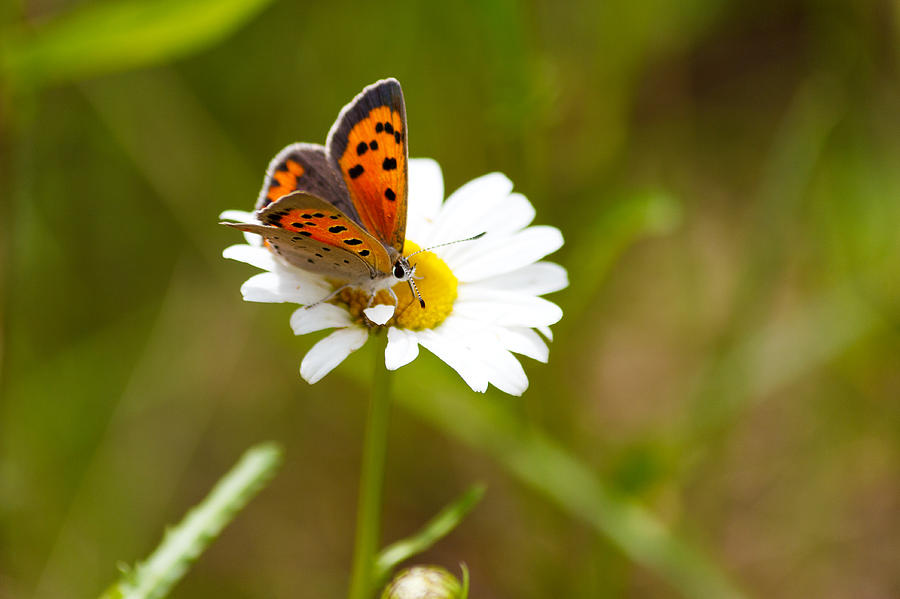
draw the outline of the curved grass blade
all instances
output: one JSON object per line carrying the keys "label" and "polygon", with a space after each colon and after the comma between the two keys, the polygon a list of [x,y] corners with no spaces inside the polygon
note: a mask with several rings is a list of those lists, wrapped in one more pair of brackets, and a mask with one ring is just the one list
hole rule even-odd
{"label": "curved grass blade", "polygon": [[[415,534],[391,544],[381,551],[376,560],[374,578],[379,581],[384,580],[398,564],[428,549],[452,531],[471,511],[481,500],[485,492],[485,485],[473,485],[461,496],[442,510]],[[464,568],[465,575],[467,581],[467,573]]]}
{"label": "curved grass blade", "polygon": [[273,443],[263,443],[248,450],[239,461],[216,485],[204,501],[192,509],[178,525],[167,531],[160,545],[145,561],[139,563],[132,569],[123,569],[123,576],[102,594],[100,599],[158,599],[164,597],[183,576],[191,565],[222,530],[262,487],[272,476],[282,460],[282,451]]}

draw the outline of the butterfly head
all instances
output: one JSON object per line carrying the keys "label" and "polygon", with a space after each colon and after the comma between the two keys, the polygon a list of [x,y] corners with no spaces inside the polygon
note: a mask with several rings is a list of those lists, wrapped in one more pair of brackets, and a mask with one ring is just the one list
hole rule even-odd
{"label": "butterfly head", "polygon": [[418,254],[429,251],[435,248],[467,241],[479,239],[486,234],[483,232],[468,238],[439,244],[426,248],[420,249],[407,256],[400,256],[394,263],[392,270],[393,277],[398,281],[407,281],[410,287],[411,292],[419,301],[421,307],[425,309],[426,305],[417,288],[415,282],[415,274],[416,266],[410,264],[409,259]]}
{"label": "butterfly head", "polygon": [[395,262],[392,271],[393,276],[398,282],[405,281],[409,284],[411,292],[419,301],[421,308],[425,308],[426,305],[424,300],[421,296],[415,284],[415,265],[411,265],[408,258],[400,256]]}

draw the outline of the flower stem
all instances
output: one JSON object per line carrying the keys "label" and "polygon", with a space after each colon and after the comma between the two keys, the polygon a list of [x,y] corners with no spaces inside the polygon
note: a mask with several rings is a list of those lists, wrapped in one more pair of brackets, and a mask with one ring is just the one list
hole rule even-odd
{"label": "flower stem", "polygon": [[373,341],[377,341],[375,355],[375,365],[371,398],[367,417],[361,466],[360,485],[357,512],[357,523],[354,554],[349,595],[349,599],[371,599],[374,591],[374,564],[380,536],[380,521],[385,458],[390,405],[390,378],[384,363],[385,336],[373,336]]}

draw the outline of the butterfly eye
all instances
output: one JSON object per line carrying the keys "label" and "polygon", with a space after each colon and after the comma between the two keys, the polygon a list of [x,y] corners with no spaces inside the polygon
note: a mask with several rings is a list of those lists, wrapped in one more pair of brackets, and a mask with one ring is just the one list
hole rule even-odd
{"label": "butterfly eye", "polygon": [[402,265],[398,261],[394,266],[393,270],[393,274],[395,278],[399,279],[403,279],[405,275],[405,271]]}

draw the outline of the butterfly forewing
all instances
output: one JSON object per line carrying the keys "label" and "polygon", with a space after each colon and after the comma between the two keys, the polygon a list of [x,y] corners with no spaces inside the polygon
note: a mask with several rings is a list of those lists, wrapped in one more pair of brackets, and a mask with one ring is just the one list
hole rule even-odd
{"label": "butterfly forewing", "polygon": [[361,225],[387,246],[393,248],[398,253],[402,252],[405,237],[407,190],[407,134],[405,108],[401,87],[395,79],[386,79],[367,87],[342,111],[328,137],[327,148],[334,167],[340,172]]}
{"label": "butterfly forewing", "polygon": [[[313,255],[304,255],[305,262],[291,264],[311,270],[316,263],[323,261],[328,268],[334,267],[339,271],[343,269],[344,262],[327,259],[326,254],[334,250],[350,253],[367,264],[371,273],[391,272],[392,261],[383,245],[335,206],[317,197],[301,192],[295,192],[279,199],[256,213],[261,224],[287,232],[291,241],[313,249]],[[340,272],[330,272],[332,276],[348,279],[353,278]],[[310,253],[305,248],[303,253]]]}
{"label": "butterfly forewing", "polygon": [[356,219],[356,212],[350,200],[348,192],[341,176],[334,168],[328,157],[324,146],[304,143],[297,143],[286,147],[270,162],[256,205],[257,210],[264,208],[273,202],[296,191],[301,191],[322,198],[338,207],[343,213],[352,218]]}
{"label": "butterfly forewing", "polygon": [[368,279],[372,274],[372,267],[356,254],[347,250],[319,243],[290,231],[277,227],[257,224],[237,223],[223,223],[236,229],[261,235],[265,240],[268,247],[290,265],[338,280],[347,281],[356,281]]}

